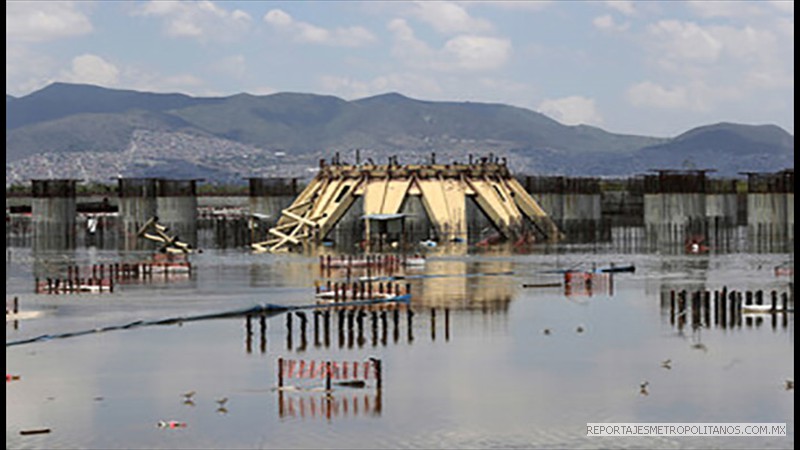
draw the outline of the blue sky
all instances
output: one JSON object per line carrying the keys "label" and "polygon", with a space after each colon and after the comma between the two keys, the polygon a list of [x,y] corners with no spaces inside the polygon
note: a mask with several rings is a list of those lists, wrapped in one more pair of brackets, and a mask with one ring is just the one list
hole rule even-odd
{"label": "blue sky", "polygon": [[716,1],[680,2],[580,1],[365,2],[39,2],[6,2],[7,95],[23,96],[56,81],[96,84],[115,88],[184,93],[197,96],[225,96],[243,92],[261,95],[287,91],[334,95],[349,100],[395,91],[417,99],[506,103],[538,111],[568,125],[584,123],[615,132],[671,137],[697,126],[725,121],[750,124],[777,124],[793,134],[794,108],[793,1],[726,2]]}

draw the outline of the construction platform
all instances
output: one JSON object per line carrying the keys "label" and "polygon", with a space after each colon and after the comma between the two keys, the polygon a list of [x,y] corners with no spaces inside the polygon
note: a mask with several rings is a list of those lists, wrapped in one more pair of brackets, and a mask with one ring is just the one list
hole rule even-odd
{"label": "construction platform", "polygon": [[528,239],[539,241],[555,241],[561,239],[562,235],[553,221],[510,172],[504,161],[482,158],[478,164],[378,165],[327,164],[322,159],[319,172],[288,208],[282,210],[277,225],[269,230],[270,239],[252,244],[254,251],[272,252],[323,240],[360,196],[363,200],[363,216],[370,217],[400,214],[407,199],[415,196],[419,198],[439,240],[467,242],[467,198],[471,198],[503,238],[511,240]]}

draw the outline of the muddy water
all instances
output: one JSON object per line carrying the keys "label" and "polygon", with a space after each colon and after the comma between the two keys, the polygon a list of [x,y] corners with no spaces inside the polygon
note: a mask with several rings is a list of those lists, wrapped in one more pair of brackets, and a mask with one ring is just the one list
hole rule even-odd
{"label": "muddy water", "polygon": [[[289,343],[285,313],[249,323],[242,317],[137,328],[10,346],[6,350],[7,374],[20,375],[20,380],[7,382],[6,448],[754,448],[793,448],[794,390],[785,390],[784,379],[794,379],[794,316],[755,320],[724,328],[713,323],[679,328],[670,321],[668,294],[672,289],[786,290],[791,277],[776,276],[772,268],[790,258],[790,254],[737,254],[715,255],[602,254],[574,250],[562,253],[515,255],[501,251],[477,254],[441,250],[431,255],[425,267],[404,272],[413,294],[411,326],[402,311],[396,331],[390,313],[385,337],[379,321],[376,337],[368,324],[362,338],[339,337],[335,319],[327,343],[309,324],[304,341],[296,316]],[[313,300],[315,280],[345,276],[343,272],[322,273],[314,256],[251,255],[240,251],[209,251],[192,257],[196,269],[190,277],[123,284],[111,295],[33,295],[33,276],[73,263],[84,266],[130,258],[115,251],[36,252],[12,247],[6,253],[7,300],[18,295],[22,311],[42,311],[41,317],[7,324],[6,342],[147,320],[231,310],[266,303],[301,305]],[[787,422],[788,437],[599,438],[586,436],[586,422]],[[372,356],[382,360],[382,387],[379,394],[371,378],[364,389],[336,387],[330,404],[316,388],[322,381],[289,379],[286,383],[309,390],[276,393],[278,357],[299,360],[363,361]],[[591,291],[584,285],[525,288],[521,285],[563,283],[555,268],[603,266],[611,263],[636,265],[636,272],[594,281]],[[171,429],[156,426],[160,420],[184,422],[186,427]],[[49,434],[21,436],[19,431],[49,427]],[[184,401],[183,392],[195,391],[191,404]],[[647,396],[640,391],[640,383],[648,381]],[[221,410],[216,399],[229,398]],[[669,370],[660,364],[670,358]]]}

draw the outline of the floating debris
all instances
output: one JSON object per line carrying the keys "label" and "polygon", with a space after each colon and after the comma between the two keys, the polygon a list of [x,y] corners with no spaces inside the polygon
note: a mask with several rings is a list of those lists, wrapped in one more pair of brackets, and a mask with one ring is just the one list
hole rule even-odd
{"label": "floating debris", "polygon": [[366,386],[366,382],[363,380],[352,380],[348,381],[341,381],[336,383],[337,385],[346,387],[359,388],[363,388]]}
{"label": "floating debris", "polygon": [[51,429],[47,428],[40,428],[42,429],[38,429],[22,430],[20,431],[20,435],[31,435],[42,434],[46,434],[51,432]]}
{"label": "floating debris", "polygon": [[173,420],[165,421],[162,420],[157,423],[158,428],[168,428],[170,429],[183,428],[187,427],[187,423]]}

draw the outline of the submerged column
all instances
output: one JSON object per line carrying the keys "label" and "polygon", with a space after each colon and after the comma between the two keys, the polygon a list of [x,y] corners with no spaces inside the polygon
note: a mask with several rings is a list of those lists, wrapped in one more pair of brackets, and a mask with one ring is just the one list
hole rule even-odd
{"label": "submerged column", "polygon": [[291,205],[298,192],[296,178],[264,178],[250,177],[249,184],[250,238],[252,242],[260,242],[269,238],[268,233],[269,228],[274,227],[281,216],[281,211]]}
{"label": "submerged column", "polygon": [[705,239],[707,233],[706,222],[706,201],[705,188],[706,170],[692,170],[688,171],[670,170],[659,170],[657,175],[645,176],[644,211],[644,219],[648,243],[652,246],[661,247],[665,245],[683,244],[689,238]]}
{"label": "submerged column", "polygon": [[71,249],[75,247],[76,235],[75,231],[76,211],[76,186],[77,180],[69,179],[62,179],[38,180],[34,179],[32,183],[32,215],[34,243],[34,249]]}
{"label": "submerged column", "polygon": [[180,241],[188,243],[193,247],[197,247],[197,204],[196,179],[178,180],[158,179],[157,184],[156,201],[159,223],[168,227],[170,236],[178,235]]}
{"label": "submerged column", "polygon": [[156,193],[156,178],[119,178],[118,183],[119,207],[119,214],[121,227],[120,232],[123,236],[123,245],[125,250],[140,249],[154,245],[149,240],[137,238],[137,232],[150,218],[157,216]]}

